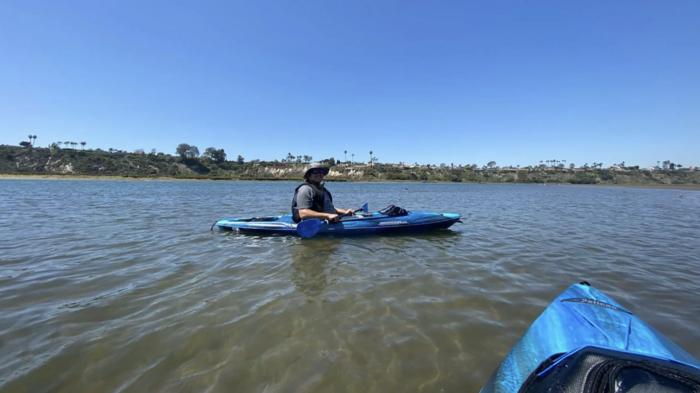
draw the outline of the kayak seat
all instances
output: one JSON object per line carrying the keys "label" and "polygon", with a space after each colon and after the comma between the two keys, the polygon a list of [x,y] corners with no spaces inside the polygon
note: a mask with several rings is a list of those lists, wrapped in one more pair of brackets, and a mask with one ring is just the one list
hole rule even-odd
{"label": "kayak seat", "polygon": [[392,217],[408,215],[408,211],[398,206],[396,206],[392,204],[381,210],[378,212],[381,214]]}

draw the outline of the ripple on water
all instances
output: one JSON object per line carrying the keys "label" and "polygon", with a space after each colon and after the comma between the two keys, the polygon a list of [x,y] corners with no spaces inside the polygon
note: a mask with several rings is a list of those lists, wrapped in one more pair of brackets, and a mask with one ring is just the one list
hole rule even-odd
{"label": "ripple on water", "polygon": [[694,295],[700,292],[697,270],[700,252],[699,193],[690,191],[512,185],[346,183],[331,185],[338,206],[355,206],[360,199],[378,205],[396,203],[408,208],[459,212],[466,221],[450,230],[421,235],[301,240],[293,237],[241,235],[208,231],[219,217],[267,215],[286,211],[294,182],[91,182],[1,181],[0,198],[14,208],[0,207],[0,308],[0,391],[230,391],[232,387],[241,392],[305,391],[310,392],[477,391],[527,326],[562,289],[582,279],[592,282],[696,355],[700,354],[700,334],[695,327],[700,310]]}

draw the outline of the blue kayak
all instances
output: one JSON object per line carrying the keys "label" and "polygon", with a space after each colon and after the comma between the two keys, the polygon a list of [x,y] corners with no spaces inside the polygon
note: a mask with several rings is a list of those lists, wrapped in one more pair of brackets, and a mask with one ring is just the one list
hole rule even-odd
{"label": "blue kayak", "polygon": [[[364,213],[344,218],[339,222],[330,224],[322,222],[317,230],[317,235],[332,235],[343,236],[396,233],[419,232],[449,227],[460,220],[460,215],[453,213],[439,213],[423,211],[409,211],[406,215],[396,216],[390,216],[378,212]],[[236,230],[243,233],[264,234],[300,235],[297,230],[298,224],[294,222],[291,215],[248,218],[230,218],[219,220],[214,225],[223,230]]]}
{"label": "blue kayak", "polygon": [[616,302],[585,282],[570,287],[556,298],[532,324],[521,339],[512,349],[488,382],[482,389],[481,393],[590,392],[671,392],[675,393],[700,391],[700,361],[662,335]]}

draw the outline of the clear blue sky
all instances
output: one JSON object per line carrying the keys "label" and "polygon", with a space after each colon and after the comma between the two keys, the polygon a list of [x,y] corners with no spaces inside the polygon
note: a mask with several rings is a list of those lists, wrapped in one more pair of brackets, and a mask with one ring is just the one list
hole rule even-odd
{"label": "clear blue sky", "polygon": [[367,160],[369,149],[383,162],[464,163],[532,164],[547,159],[563,159],[580,165],[600,161],[608,165],[619,161],[646,166],[668,159],[686,165],[700,165],[700,0],[541,1],[333,1],[60,1],[4,0],[0,2],[0,144],[17,144],[29,134],[38,134],[37,145],[45,146],[54,141],[87,141],[87,147],[172,152],[179,143],[224,148],[230,158],[241,154],[247,159],[281,159],[288,153],[343,159],[343,149],[355,153],[355,160]]}

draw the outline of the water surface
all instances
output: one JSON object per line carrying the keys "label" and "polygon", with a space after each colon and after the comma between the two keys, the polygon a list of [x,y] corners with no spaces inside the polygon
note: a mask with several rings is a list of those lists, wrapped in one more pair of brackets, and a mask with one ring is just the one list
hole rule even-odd
{"label": "water surface", "polygon": [[389,391],[476,392],[528,325],[557,294],[575,281],[588,280],[695,355],[700,355],[699,305],[700,283],[700,191],[574,186],[387,183],[329,183],[337,207],[358,207],[367,200],[375,210],[391,203],[408,208],[462,213],[465,223],[430,234],[376,237],[302,239],[276,236],[261,237],[209,231],[212,223],[222,217],[279,214],[288,211],[295,183],[279,182],[1,180],[0,193],[0,392],[46,391],[65,392],[123,391],[262,392],[384,392]]}

